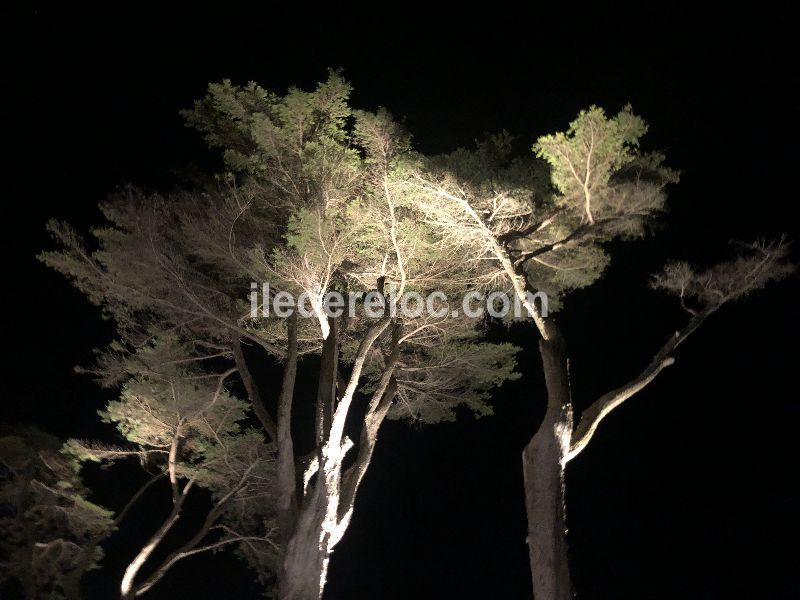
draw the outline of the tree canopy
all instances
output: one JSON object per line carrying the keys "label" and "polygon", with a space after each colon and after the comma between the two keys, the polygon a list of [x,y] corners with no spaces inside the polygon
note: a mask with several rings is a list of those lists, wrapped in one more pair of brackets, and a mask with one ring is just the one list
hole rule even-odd
{"label": "tree canopy", "polygon": [[[384,419],[395,418],[432,423],[453,420],[460,406],[479,416],[491,414],[490,393],[516,374],[516,346],[484,340],[489,322],[447,303],[470,292],[503,292],[518,302],[537,327],[548,390],[548,412],[524,459],[537,475],[528,488],[529,512],[561,533],[544,540],[529,532],[533,561],[563,569],[536,589],[555,599],[550,583],[559,581],[561,597],[570,597],[563,526],[563,469],[588,443],[602,418],[672,364],[675,350],[714,310],[792,272],[784,240],[743,245],[735,259],[706,269],[673,262],[652,279],[652,287],[676,295],[690,316],[689,323],[669,338],[638,377],[594,401],[574,426],[564,341],[552,315],[566,294],[598,281],[611,259],[609,241],[642,237],[665,207],[668,186],[679,180],[662,155],[640,149],[648,126],[628,105],[613,116],[594,106],[580,113],[566,131],[540,137],[526,156],[515,156],[508,132],[488,135],[471,147],[432,157],[416,152],[403,124],[382,108],[370,113],[350,108],[350,85],[334,71],[311,92],[292,88],[282,95],[251,84],[216,83],[183,116],[223,158],[225,170],[203,184],[157,195],[126,187],[101,206],[107,222],[86,241],[66,223],[48,225],[59,247],[39,256],[49,266],[63,273],[116,324],[117,337],[87,371],[120,393],[99,415],[116,426],[125,443],[114,446],[71,440],[66,453],[80,460],[111,461],[132,456],[170,481],[171,512],[127,567],[121,586],[124,599],[144,594],[180,559],[224,546],[237,547],[269,588],[277,579],[278,595],[288,600],[321,596],[331,552],[346,531]],[[180,516],[185,498],[194,487],[207,489],[213,504],[198,531],[145,576],[139,572]],[[317,397],[304,399],[295,393],[299,361],[316,368]],[[266,391],[254,366],[265,359],[283,368],[281,383]],[[396,300],[417,293],[416,311],[398,311]],[[295,313],[289,317],[270,307],[288,298]],[[330,312],[332,291],[346,296],[339,313]],[[298,404],[311,408],[313,419],[297,424]],[[247,397],[236,398],[231,382],[238,373]],[[433,306],[421,307],[422,298],[434,299]]]}

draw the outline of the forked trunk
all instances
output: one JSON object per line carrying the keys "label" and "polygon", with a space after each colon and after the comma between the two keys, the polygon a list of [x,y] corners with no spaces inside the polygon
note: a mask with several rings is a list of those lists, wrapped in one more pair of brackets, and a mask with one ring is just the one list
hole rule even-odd
{"label": "forked trunk", "polygon": [[548,404],[544,420],[523,453],[523,465],[526,507],[528,523],[528,545],[535,600],[566,600],[572,598],[572,589],[569,572],[566,533],[564,494],[564,467],[569,449],[572,426],[572,411],[569,387],[567,358],[563,340],[557,333],[550,339],[540,343],[548,394]]}
{"label": "forked trunk", "polygon": [[181,496],[174,506],[168,517],[140,550],[136,556],[126,568],[121,585],[121,596],[122,600],[132,600],[136,595],[136,588],[134,583],[139,572],[142,567],[153,552],[159,545],[170,530],[180,517],[183,499],[186,496]]}
{"label": "forked trunk", "polygon": [[[348,528],[359,485],[370,462],[378,431],[396,391],[392,376],[399,354],[401,327],[397,324],[393,329],[391,350],[385,357],[384,371],[368,405],[364,420],[360,446],[353,464],[346,471],[343,466],[344,459],[353,446],[353,441],[344,434],[344,426],[367,353],[389,324],[390,319],[386,317],[365,334],[357,353],[350,379],[330,417],[325,418],[325,409],[332,404],[332,396],[335,391],[337,354],[335,350],[337,325],[332,321],[331,332],[323,350],[323,365],[318,398],[317,434],[320,445],[316,458],[316,473],[311,482],[312,464],[303,475],[300,497],[303,501],[293,503],[297,508],[287,538],[278,577],[278,596],[280,600],[319,600],[323,593],[331,553]],[[279,447],[284,429],[288,430],[289,410],[278,421]],[[287,475],[279,482],[283,490],[293,489],[294,482]],[[284,446],[289,449],[291,439],[286,431]],[[288,513],[288,502],[281,509]],[[288,392],[293,384],[283,387]]]}

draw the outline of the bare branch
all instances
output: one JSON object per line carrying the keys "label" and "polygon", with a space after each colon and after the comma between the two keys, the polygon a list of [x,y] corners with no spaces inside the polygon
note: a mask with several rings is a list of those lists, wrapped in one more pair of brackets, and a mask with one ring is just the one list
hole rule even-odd
{"label": "bare branch", "polygon": [[663,369],[673,364],[675,360],[671,355],[705,320],[716,308],[697,313],[682,330],[678,331],[665,342],[645,369],[635,378],[624,385],[603,395],[582,412],[580,419],[571,440],[570,449],[565,459],[566,463],[579,454],[588,444],[601,421],[615,408],[650,384]]}

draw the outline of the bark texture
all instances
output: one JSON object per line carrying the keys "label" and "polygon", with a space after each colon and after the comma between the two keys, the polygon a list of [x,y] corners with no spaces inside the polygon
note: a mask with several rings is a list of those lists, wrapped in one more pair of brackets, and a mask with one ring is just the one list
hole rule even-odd
{"label": "bark texture", "polygon": [[567,600],[573,596],[568,564],[564,494],[564,468],[570,445],[570,436],[572,429],[572,411],[566,350],[562,337],[556,330],[540,343],[548,394],[547,410],[543,422],[522,454],[528,529],[527,537],[534,593],[536,600]]}
{"label": "bark texture", "polygon": [[324,571],[327,565],[327,552],[321,539],[322,523],[325,512],[325,493],[321,486],[316,485],[298,519],[293,535],[286,545],[280,575],[278,581],[278,597],[282,600],[318,600],[322,595]]}
{"label": "bark texture", "polygon": [[669,337],[646,367],[639,375],[618,388],[604,394],[583,411],[576,428],[574,424],[569,382],[568,358],[565,341],[552,319],[544,319],[540,348],[548,396],[547,411],[540,427],[523,453],[523,464],[526,506],[528,521],[528,543],[534,594],[537,600],[564,600],[573,596],[568,560],[564,495],[564,467],[587,446],[602,419],[617,407],[651,383],[662,370],[675,362],[672,354],[717,308],[712,307],[695,314],[686,326]]}
{"label": "bark texture", "polygon": [[[323,359],[318,396],[318,441],[323,441],[316,458],[316,472],[304,473],[302,479],[309,482],[305,492],[297,502],[297,512],[290,535],[286,541],[278,580],[278,595],[281,600],[320,600],[324,588],[331,554],[348,527],[358,487],[369,463],[380,426],[396,389],[393,384],[392,375],[398,356],[401,327],[393,327],[392,348],[386,359],[384,371],[368,407],[358,454],[349,469],[344,469],[344,461],[354,442],[344,435],[344,427],[367,354],[389,325],[391,318],[385,317],[367,332],[361,342],[348,383],[335,405],[326,436],[324,437],[325,407],[330,405],[336,384],[335,369],[337,358],[330,343],[323,351]],[[283,425],[289,418],[288,413],[279,415],[279,442]],[[336,324],[333,324],[329,338],[336,335]],[[281,487],[291,485],[288,474]]]}

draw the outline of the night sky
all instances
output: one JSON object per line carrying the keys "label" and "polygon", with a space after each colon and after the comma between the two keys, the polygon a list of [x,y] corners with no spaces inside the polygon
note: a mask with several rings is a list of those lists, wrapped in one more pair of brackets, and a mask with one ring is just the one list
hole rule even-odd
{"label": "night sky", "polygon": [[[786,5],[757,4],[760,14],[725,9],[707,16],[671,7],[604,12],[551,14],[539,6],[495,8],[495,14],[373,4],[367,13],[343,3],[337,13],[308,3],[297,10],[221,8],[214,12],[133,9],[124,11],[33,8],[3,13],[2,134],[6,166],[2,196],[3,250],[0,421],[33,423],[55,435],[115,440],[113,427],[100,424],[95,412],[113,395],[72,370],[111,340],[113,328],[64,278],[35,261],[34,254],[51,246],[43,227],[49,218],[66,219],[82,230],[102,221],[95,205],[122,183],[136,183],[150,190],[168,190],[177,183],[175,172],[191,164],[210,171],[219,168],[218,158],[178,116],[213,81],[256,82],[282,93],[290,84],[308,88],[339,66],[354,86],[353,106],[403,115],[419,151],[438,152],[469,144],[482,133],[506,128],[516,136],[519,152],[527,152],[537,136],[564,128],[580,109],[596,104],[615,112],[628,102],[651,124],[644,148],[662,150],[683,178],[670,192],[669,211],[654,234],[642,241],[611,244],[613,264],[599,284],[569,296],[559,322],[569,345],[576,411],[638,373],[684,317],[673,302],[647,289],[647,277],[670,257],[708,264],[726,256],[728,240],[785,234],[798,241],[798,28]],[[716,313],[677,353],[675,365],[603,422],[591,444],[567,469],[567,507],[571,567],[579,599],[799,598],[797,456],[800,403],[797,392],[798,278],[794,277]],[[456,423],[419,427],[385,423],[349,529],[334,554],[325,599],[531,598],[520,453],[538,426],[545,407],[544,384],[533,326],[514,326],[509,335],[521,347],[521,379],[505,385],[491,400],[497,414],[479,421],[464,413]],[[229,553],[181,561],[145,598],[258,598],[251,574]],[[108,544],[104,569],[86,576],[91,599],[115,598],[123,566],[161,518],[162,497],[147,498]],[[134,466],[86,472],[98,502],[117,509],[143,479]],[[205,500],[199,498],[174,533],[173,544],[190,532]]]}

